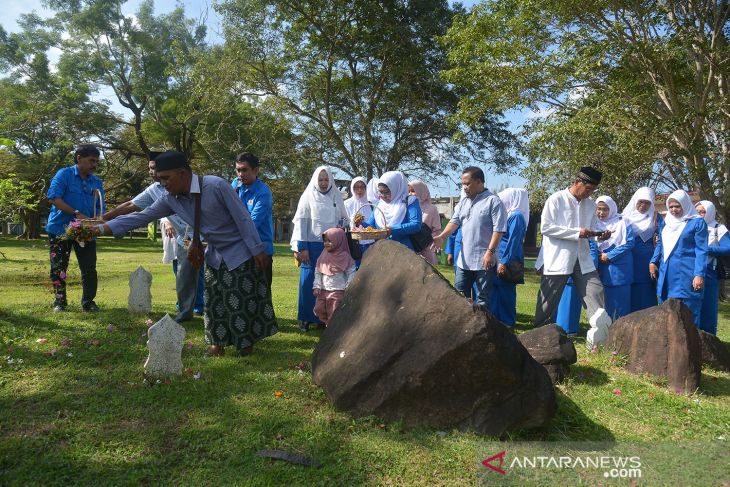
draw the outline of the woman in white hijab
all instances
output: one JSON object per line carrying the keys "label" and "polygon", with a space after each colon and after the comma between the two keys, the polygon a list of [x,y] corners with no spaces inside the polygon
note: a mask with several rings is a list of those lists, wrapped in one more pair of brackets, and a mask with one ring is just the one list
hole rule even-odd
{"label": "woman in white hijab", "polygon": [[663,229],[664,221],[655,208],[655,191],[648,187],[642,187],[635,192],[630,201],[623,211],[622,216],[631,226],[634,236],[634,245],[632,249],[633,265],[633,281],[631,287],[631,312],[651,307],[657,305],[657,295],[655,282],[651,277],[648,271],[648,266],[655,249],[655,237]]}
{"label": "woman in white hijab", "polygon": [[[368,197],[368,185],[366,180],[362,177],[356,177],[351,181],[350,188],[351,197],[344,201],[349,217],[349,223],[351,230],[369,218],[373,210]],[[359,243],[361,255],[366,251],[368,247],[375,242],[371,240],[361,240]],[[354,220],[357,214],[363,220],[357,222]],[[356,259],[356,266],[359,267],[360,263],[360,259]]]}
{"label": "woman in white hijab", "polygon": [[708,259],[705,280],[705,288],[701,311],[699,328],[715,336],[717,332],[719,293],[719,281],[717,271],[717,257],[730,255],[730,238],[727,227],[717,222],[715,205],[711,201],[703,200],[695,205],[696,211],[702,216],[708,227]]}
{"label": "woman in white hijab", "polygon": [[708,229],[704,219],[700,217],[692,203],[689,195],[683,190],[676,190],[667,199],[668,212],[665,217],[665,224],[660,236],[649,266],[651,277],[657,280],[657,296],[660,303],[669,298],[678,298],[692,310],[694,324],[699,327],[706,269],[708,245]]}
{"label": "woman in white hijab", "polygon": [[597,230],[603,232],[610,231],[609,239],[597,242],[599,254],[599,261],[598,272],[604,288],[605,302],[605,309],[614,321],[620,317],[627,315],[631,312],[631,287],[634,275],[632,250],[635,244],[635,239],[632,226],[618,212],[617,203],[609,196],[601,196],[596,199]]}
{"label": "woman in white hijab", "polygon": [[376,204],[379,210],[374,210],[372,214],[363,225],[378,228],[388,227],[388,238],[399,242],[413,250],[413,247],[409,236],[416,233],[421,229],[422,215],[418,198],[409,195],[407,178],[399,171],[390,171],[383,174],[378,180],[378,190],[380,201]]}
{"label": "woman in white hijab", "polygon": [[507,231],[503,234],[498,247],[498,259],[497,276],[494,282],[493,295],[490,304],[490,312],[507,326],[513,328],[516,324],[516,284],[524,284],[524,279],[514,282],[506,279],[506,273],[510,265],[515,266],[521,264],[524,271],[524,260],[523,245],[529,218],[529,199],[527,191],[522,188],[508,188],[498,193],[508,217],[507,222]]}
{"label": "woman in white hijab", "polygon": [[315,265],[324,248],[322,237],[323,233],[330,228],[346,225],[348,218],[348,214],[340,192],[336,186],[330,169],[324,165],[316,168],[309,183],[300,198],[293,221],[293,230],[291,244],[295,258],[300,268],[300,275],[298,309],[298,318],[300,331],[307,332],[311,323],[321,323],[314,313],[315,299],[313,292],[313,285]]}

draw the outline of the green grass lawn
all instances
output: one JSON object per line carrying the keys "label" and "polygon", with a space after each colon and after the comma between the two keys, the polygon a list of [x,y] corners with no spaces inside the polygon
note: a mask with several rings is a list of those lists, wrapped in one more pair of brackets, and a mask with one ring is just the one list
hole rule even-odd
{"label": "green grass lawn", "polygon": [[[168,384],[149,385],[143,382],[142,366],[146,357],[146,321],[174,312],[175,296],[172,267],[161,263],[161,244],[143,240],[104,239],[98,244],[99,314],[81,314],[79,272],[74,256],[69,267],[69,310],[59,315],[51,312],[52,294],[49,287],[47,246],[44,241],[0,240],[0,249],[8,258],[0,261],[0,485],[333,485],[470,485],[477,481],[479,451],[484,440],[477,435],[458,431],[406,430],[398,424],[384,424],[375,417],[356,419],[335,410],[311,379],[309,360],[321,331],[300,334],[296,328],[297,269],[285,246],[276,246],[273,292],[280,333],[257,344],[255,355],[242,359],[229,354],[221,359],[206,358],[200,317],[186,324],[188,345],[183,352],[183,364],[192,371]],[[559,411],[553,421],[544,429],[516,432],[506,439],[538,441],[597,441],[678,444],[695,441],[717,442],[730,436],[730,374],[703,369],[701,390],[689,397],[669,392],[658,379],[625,374],[611,353],[587,353],[581,339],[577,339],[578,363],[572,367],[571,377],[558,388]],[[131,316],[127,313],[128,275],[140,264],[153,273],[153,313],[149,316]],[[537,276],[529,275],[527,284],[518,288],[518,328],[525,331],[533,314],[537,287]],[[309,456],[324,466],[316,469],[254,456],[261,449],[281,449]],[[729,305],[721,303],[719,337],[730,342]],[[452,276],[451,270],[443,266],[442,274]]]}

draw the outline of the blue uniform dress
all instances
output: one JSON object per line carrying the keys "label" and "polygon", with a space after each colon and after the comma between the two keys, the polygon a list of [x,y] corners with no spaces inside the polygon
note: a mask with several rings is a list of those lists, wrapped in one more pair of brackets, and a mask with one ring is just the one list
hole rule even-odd
{"label": "blue uniform dress", "polygon": [[694,291],[692,283],[694,276],[705,277],[707,264],[708,242],[708,232],[706,222],[701,218],[693,218],[688,220],[674,248],[665,262],[661,233],[651,261],[660,268],[657,283],[657,295],[659,304],[670,298],[678,298],[692,310],[694,324],[699,328],[704,288],[699,291]]}
{"label": "blue uniform dress", "polygon": [[[503,235],[498,246],[499,263],[506,264],[514,261],[518,261],[524,264],[523,243],[526,231],[525,219],[521,213],[513,212],[507,219],[507,230]],[[516,323],[516,283],[506,281],[497,276],[494,282],[493,296],[490,302],[490,312],[504,324],[510,327],[514,327]],[[524,283],[524,279],[519,281],[520,285]]]}
{"label": "blue uniform dress", "polygon": [[631,287],[634,275],[632,249],[634,245],[634,236],[632,227],[629,223],[626,227],[626,242],[621,246],[612,245],[604,250],[609,259],[609,263],[605,264],[599,261],[598,270],[604,288],[605,308],[610,317],[614,320],[631,313]]}
{"label": "blue uniform dress", "polygon": [[[634,246],[631,251],[633,258],[633,281],[631,287],[631,312],[648,308],[657,305],[657,298],[656,283],[651,278],[649,271],[649,266],[654,250],[654,238],[652,237],[645,241],[636,235],[634,242]],[[657,214],[657,232],[661,232],[664,225],[663,218]]]}
{"label": "blue uniform dress", "polygon": [[[575,289],[572,277],[569,277],[563,291],[556,314],[554,321],[568,334],[577,334],[580,330],[580,318],[582,306],[582,300],[579,293]],[[593,240],[589,240],[589,250],[595,266],[597,270],[599,266],[598,257],[598,249],[596,244]]]}
{"label": "blue uniform dress", "polygon": [[312,292],[316,263],[324,248],[324,242],[300,241],[296,242],[297,251],[301,252],[305,250],[309,251],[309,262],[300,264],[300,275],[298,299],[298,320],[304,322],[322,324],[321,320],[315,315],[314,310],[316,299]]}
{"label": "blue uniform dress", "polygon": [[[388,239],[394,240],[413,250],[413,247],[409,236],[416,233],[421,229],[422,215],[420,205],[417,198],[412,198],[413,200],[407,207],[407,211],[401,223],[388,225],[391,230],[391,234]],[[375,228],[380,228],[376,221],[375,216],[376,211],[373,212],[363,225],[364,227],[371,226]]]}
{"label": "blue uniform dress", "polygon": [[704,295],[702,303],[699,328],[710,334],[716,335],[717,331],[719,295],[719,280],[717,274],[717,261],[716,257],[722,255],[730,255],[730,234],[725,234],[720,240],[719,244],[708,246],[708,261],[705,278]]}

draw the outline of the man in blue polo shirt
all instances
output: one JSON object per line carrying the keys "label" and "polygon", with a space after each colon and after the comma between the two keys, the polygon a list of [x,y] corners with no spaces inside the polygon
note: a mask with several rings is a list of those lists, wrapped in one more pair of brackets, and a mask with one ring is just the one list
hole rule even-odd
{"label": "man in blue polo shirt", "polygon": [[[237,156],[235,164],[237,177],[231,184],[248,210],[257,230],[260,239],[264,245],[266,254],[271,257],[274,253],[273,240],[273,197],[270,188],[258,178],[259,170],[259,159],[251,153],[242,153]],[[268,260],[269,267],[264,270],[270,291],[272,279],[272,259]]]}
{"label": "man in blue polo shirt", "polygon": [[[94,301],[97,292],[96,249],[96,240],[82,243],[65,238],[65,229],[72,220],[90,218],[93,214],[101,215],[104,211],[104,192],[101,179],[93,175],[98,165],[100,152],[94,145],[85,144],[78,147],[74,155],[75,165],[60,169],[52,179],[47,195],[48,201],[52,205],[46,228],[49,240],[50,258],[50,275],[55,295],[54,312],[62,312],[67,308],[66,277],[71,250],[73,248],[80,268],[83,292],[81,302],[83,311],[96,313],[99,309]],[[94,193],[98,191],[96,202]]]}

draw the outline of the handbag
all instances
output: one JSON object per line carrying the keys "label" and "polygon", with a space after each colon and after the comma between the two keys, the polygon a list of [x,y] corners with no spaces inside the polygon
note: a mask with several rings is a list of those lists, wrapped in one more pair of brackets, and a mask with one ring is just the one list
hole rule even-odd
{"label": "handbag", "polygon": [[362,253],[359,241],[352,238],[352,234],[350,230],[347,230],[345,233],[349,250],[351,255],[354,260],[358,260],[362,258]]}
{"label": "handbag", "polygon": [[420,229],[414,234],[410,235],[410,240],[415,252],[417,253],[422,251],[428,247],[433,243],[433,237],[431,228],[426,224],[422,222]]}
{"label": "handbag", "polygon": [[508,282],[517,284],[524,280],[524,265],[522,261],[512,261],[505,265],[506,268],[504,274],[500,275],[500,279]]}

